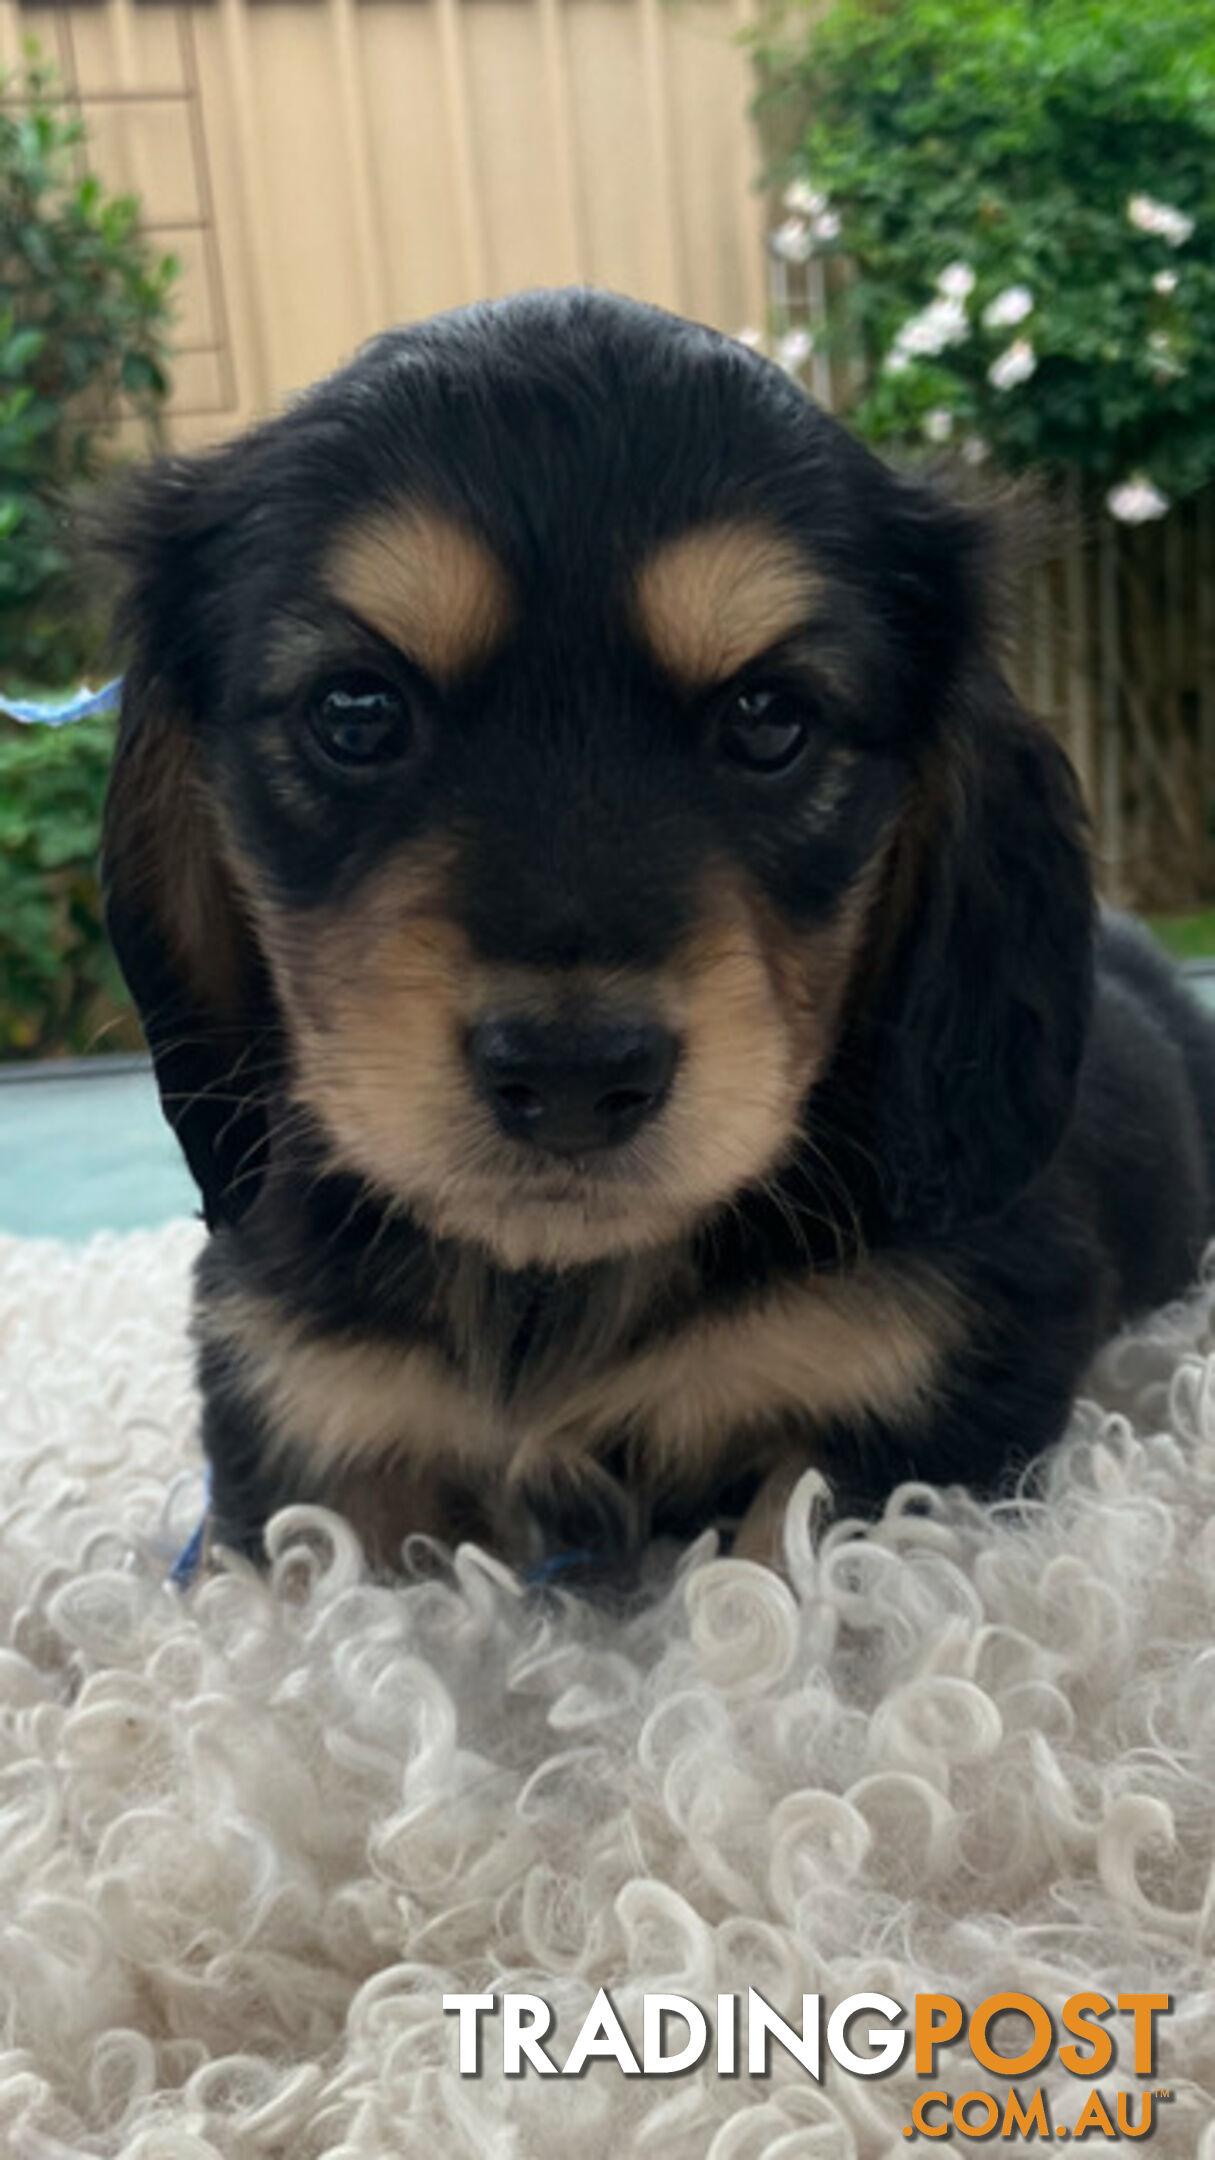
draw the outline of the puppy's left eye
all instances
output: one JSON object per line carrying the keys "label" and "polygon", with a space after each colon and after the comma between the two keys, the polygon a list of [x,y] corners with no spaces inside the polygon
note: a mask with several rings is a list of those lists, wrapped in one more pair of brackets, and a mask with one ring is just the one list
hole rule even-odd
{"label": "puppy's left eye", "polygon": [[760,686],[736,692],[725,707],[719,725],[718,744],[721,754],[733,763],[760,774],[780,774],[791,768],[800,756],[810,735],[807,716],[788,692],[780,688]]}
{"label": "puppy's left eye", "polygon": [[404,694],[388,681],[369,673],[353,672],[320,685],[310,701],[308,719],[317,744],[331,761],[346,767],[364,767],[382,764],[400,757],[408,747],[413,724]]}

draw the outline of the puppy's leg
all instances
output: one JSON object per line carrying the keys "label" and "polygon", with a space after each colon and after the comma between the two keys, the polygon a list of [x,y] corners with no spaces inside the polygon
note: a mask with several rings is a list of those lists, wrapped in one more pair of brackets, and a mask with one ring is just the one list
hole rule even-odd
{"label": "puppy's leg", "polygon": [[492,1528],[486,1508],[478,1503],[466,1485],[435,1467],[420,1464],[403,1448],[371,1462],[331,1468],[320,1474],[291,1443],[270,1432],[259,1412],[228,1389],[221,1400],[211,1397],[204,1411],[203,1438],[211,1472],[210,1539],[261,1564],[265,1562],[264,1533],[269,1518],[281,1507],[301,1503],[327,1506],[346,1519],[358,1535],[369,1566],[378,1571],[398,1567],[404,1540],[413,1533],[428,1535],[451,1547],[466,1539],[492,1544]]}
{"label": "puppy's leg", "polygon": [[799,1479],[810,1465],[805,1454],[791,1452],[777,1460],[760,1486],[738,1527],[731,1548],[731,1556],[752,1560],[783,1572],[782,1532],[787,1503]]}
{"label": "puppy's leg", "polygon": [[416,1468],[404,1460],[372,1469],[361,1468],[335,1484],[324,1502],[345,1518],[357,1533],[369,1566],[378,1571],[399,1569],[404,1541],[414,1533],[432,1537],[449,1548],[471,1539],[483,1545],[491,1542],[489,1520],[470,1494],[431,1470]]}

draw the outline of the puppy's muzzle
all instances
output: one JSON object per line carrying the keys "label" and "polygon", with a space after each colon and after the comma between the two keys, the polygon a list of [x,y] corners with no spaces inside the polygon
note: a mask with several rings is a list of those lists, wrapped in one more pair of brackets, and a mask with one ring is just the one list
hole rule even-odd
{"label": "puppy's muzzle", "polygon": [[678,1039],[663,1025],[648,1019],[614,1019],[576,1025],[501,1014],[485,1019],[472,1030],[467,1048],[475,1084],[504,1134],[560,1157],[619,1147],[662,1109],[669,1093],[679,1053]]}

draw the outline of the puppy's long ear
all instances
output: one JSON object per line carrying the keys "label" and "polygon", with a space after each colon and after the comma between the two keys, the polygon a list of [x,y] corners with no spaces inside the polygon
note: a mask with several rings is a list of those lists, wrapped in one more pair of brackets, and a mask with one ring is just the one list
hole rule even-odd
{"label": "puppy's long ear", "polygon": [[1045,728],[1022,713],[993,666],[985,666],[955,691],[954,710],[920,777],[919,794],[896,846],[885,919],[891,935],[868,1023],[867,1095],[879,1177],[895,1221],[937,1231],[996,1212],[1022,1189],[1055,1153],[1071,1112],[1090,1009],[1094,915],[1083,806],[1071,767]]}
{"label": "puppy's long ear", "polygon": [[116,615],[126,654],[121,717],[104,823],[103,879],[108,930],[149,1041],[164,1110],[200,1188],[208,1226],[238,1217],[254,1198],[265,1161],[266,1099],[278,1061],[278,1027],[261,955],[225,851],[217,804],[206,773],[205,743],[222,687],[226,600],[241,578],[240,516],[249,489],[238,490],[230,451],[191,461],[171,460],[151,468],[115,491],[99,539],[123,577]]}
{"label": "puppy's long ear", "polygon": [[1057,1148],[1071,1112],[1091,1002],[1094,908],[1084,809],[1071,767],[1045,728],[1020,710],[993,657],[1001,552],[1016,561],[1018,536],[930,491],[884,475],[884,528],[889,544],[885,605],[922,750],[887,865],[885,894],[873,917],[873,943],[860,976],[848,1057],[837,1096],[843,1122],[876,1171],[885,1212],[903,1227],[937,1231],[996,1212],[1030,1181]]}

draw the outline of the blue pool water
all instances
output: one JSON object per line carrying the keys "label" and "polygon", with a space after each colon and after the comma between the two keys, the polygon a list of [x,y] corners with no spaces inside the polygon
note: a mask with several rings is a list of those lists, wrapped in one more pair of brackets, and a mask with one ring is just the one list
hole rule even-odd
{"label": "blue pool water", "polygon": [[[112,1058],[27,1068],[0,1067],[0,1232],[81,1240],[96,1231],[153,1227],[197,1213],[198,1195],[163,1116],[149,1065],[139,1058]],[[1203,963],[1190,970],[1193,987],[1215,1011],[1215,963]]]}
{"label": "blue pool water", "polygon": [[100,1229],[123,1230],[156,1226],[197,1212],[197,1194],[174,1138],[163,1119],[149,1065],[141,1059],[118,1058],[0,1071],[0,1232],[79,1240]]}

